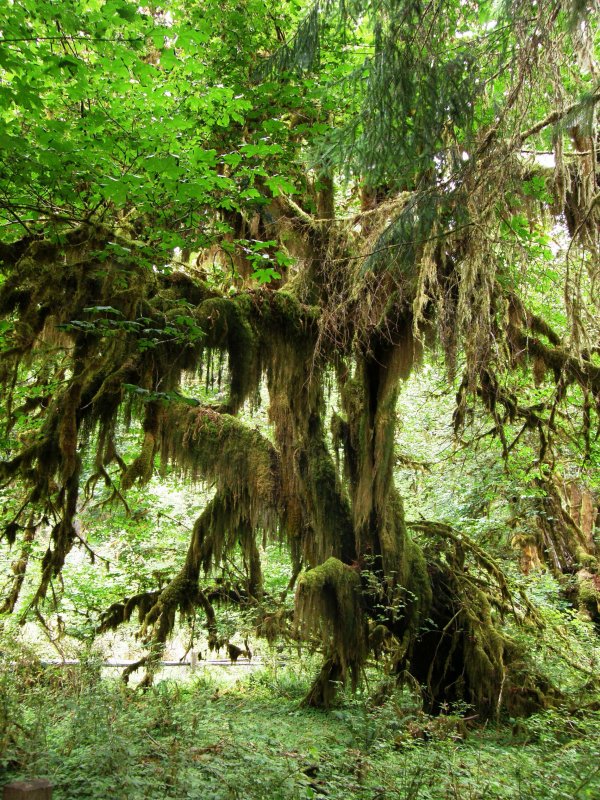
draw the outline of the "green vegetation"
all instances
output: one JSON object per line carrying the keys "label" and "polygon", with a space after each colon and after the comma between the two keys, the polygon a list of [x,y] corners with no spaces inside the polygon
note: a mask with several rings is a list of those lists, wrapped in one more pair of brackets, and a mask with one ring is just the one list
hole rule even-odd
{"label": "green vegetation", "polygon": [[[213,689],[156,684],[167,649],[270,659],[274,647],[313,671],[301,707],[261,697],[259,682],[214,704],[227,710],[244,691],[259,720],[269,704],[336,729],[345,743],[361,717],[382,746],[356,756],[363,767],[348,771],[332,742],[329,789],[305,780],[291,755],[274,762],[265,738],[265,787],[238,788],[224,777],[221,796],[331,796],[347,778],[359,793],[459,792],[458,771],[413,785],[443,752],[471,752],[454,738],[476,724],[482,754],[523,738],[530,748],[521,769],[508,756],[507,791],[521,797],[538,785],[538,742],[572,740],[596,725],[600,568],[597,534],[600,452],[600,230],[599,45],[594,1],[352,0],[135,3],[131,0],[0,0],[0,627],[7,651],[4,767],[57,771],[43,760],[80,752],[64,715],[46,712],[55,688],[42,669],[14,682],[15,642],[68,654],[128,641],[136,655],[123,674],[149,690],[144,698],[95,679],[91,668],[64,680],[74,718],[85,718],[87,703],[114,710],[134,760],[122,756],[122,780],[149,780],[153,768],[173,793],[182,787],[157,754],[166,746],[184,782],[214,780],[216,773],[185,767],[187,739],[150,734],[157,749],[150,759],[141,718],[157,719],[163,692],[187,735],[210,728],[191,711],[193,693],[206,698]],[[227,774],[226,762],[248,751],[232,720],[231,737],[199,747]],[[26,686],[48,719],[26,750],[27,726],[16,722],[13,700],[31,711]],[[590,796],[595,775],[557,754],[574,796]],[[384,783],[384,764],[401,751],[410,777],[400,790]],[[123,785],[105,792],[135,796],[136,787]],[[467,767],[466,792],[481,792]],[[557,708],[573,723],[561,729]]]}
{"label": "green vegetation", "polygon": [[379,797],[383,800],[412,800],[501,798],[522,800],[596,797],[600,788],[599,751],[600,717],[597,710],[583,708],[576,713],[544,712],[517,723],[478,729],[470,710],[458,707],[437,718],[427,717],[409,695],[394,693],[383,704],[373,705],[363,693],[347,699],[343,707],[327,713],[298,705],[308,686],[308,673],[281,667],[264,669],[234,683],[204,674],[187,682],[163,681],[142,694],[110,680],[100,680],[98,666],[92,659],[79,672],[41,667],[19,653],[16,668],[1,670],[3,736],[0,740],[0,761],[10,774],[48,775],[54,781],[56,800],[117,797],[132,800],[209,796],[219,800],[250,798],[286,799]]}

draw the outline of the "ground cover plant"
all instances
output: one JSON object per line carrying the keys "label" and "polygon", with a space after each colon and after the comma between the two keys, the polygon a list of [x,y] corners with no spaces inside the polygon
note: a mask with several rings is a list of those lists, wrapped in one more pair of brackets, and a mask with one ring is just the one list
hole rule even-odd
{"label": "ground cover plant", "polygon": [[[423,739],[435,739],[449,712],[492,724],[532,716],[559,743],[563,734],[553,708],[573,717],[573,752],[556,762],[574,792],[586,793],[596,777],[579,763],[580,731],[593,730],[600,598],[597,533],[600,420],[598,47],[595,0],[422,3],[418,0],[165,3],[145,6],[124,0],[0,0],[0,489],[2,500],[0,623],[9,638],[31,623],[60,652],[113,631],[137,631],[139,653],[123,677],[142,672],[141,688],[150,688],[172,635],[185,635],[190,648],[244,659],[267,645],[318,655],[302,704],[347,714],[344,738],[362,714],[369,726],[402,691],[413,695]],[[149,746],[142,731],[132,743],[129,726],[178,689],[161,683],[145,700],[117,691],[124,753],[107,753],[107,761],[141,765]],[[432,759],[454,740],[423,750],[385,732],[385,747]],[[64,716],[47,714],[63,755],[75,751]],[[428,789],[412,765],[403,791],[455,792],[447,779]],[[266,762],[270,791],[322,791],[308,782],[288,785]],[[240,736],[207,756],[244,759]],[[363,692],[363,711],[336,703],[344,690]],[[527,779],[537,787],[537,746],[532,739]],[[107,715],[113,688],[91,681]],[[8,710],[9,747],[19,747],[19,724]],[[27,752],[9,757],[17,771],[27,765]],[[122,781],[146,779],[133,765]],[[370,670],[378,670],[378,688],[367,689]],[[86,715],[84,691],[71,710]],[[191,715],[187,687],[179,708]],[[513,793],[522,786],[510,766]],[[239,791],[227,781],[223,797]]]}
{"label": "ground cover plant", "polygon": [[592,798],[598,795],[600,776],[598,767],[599,713],[591,707],[565,717],[562,712],[544,712],[512,726],[472,727],[470,709],[454,709],[440,718],[427,717],[411,695],[395,693],[381,705],[373,705],[365,694],[351,697],[329,714],[299,705],[310,683],[310,672],[296,668],[263,669],[241,680],[220,680],[207,674],[188,682],[164,681],[143,694],[114,681],[101,680],[94,660],[66,679],[62,670],[43,670],[22,653],[16,670],[2,670],[3,701],[0,764],[5,777],[45,775],[53,779],[57,800],[117,797],[130,800],[209,796],[221,800],[244,798],[404,798]]}

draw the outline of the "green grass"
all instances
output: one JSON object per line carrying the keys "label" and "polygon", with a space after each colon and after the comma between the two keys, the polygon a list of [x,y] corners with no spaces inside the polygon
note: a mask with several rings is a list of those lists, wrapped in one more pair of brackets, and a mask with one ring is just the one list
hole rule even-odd
{"label": "green grass", "polygon": [[83,669],[41,671],[23,659],[0,666],[0,779],[47,776],[55,783],[54,800],[161,800],[168,797],[219,800],[304,800],[308,798],[395,800],[451,798],[458,800],[501,798],[526,800],[600,797],[600,712],[589,710],[567,715],[554,711],[515,723],[467,729],[460,714],[434,719],[425,717],[408,695],[397,694],[382,706],[372,707],[364,696],[346,697],[339,707],[328,713],[301,708],[299,702],[306,689],[308,676],[290,669],[257,671],[234,684],[219,682],[205,672],[187,684],[165,680],[143,694],[116,681],[102,680],[94,663]]}

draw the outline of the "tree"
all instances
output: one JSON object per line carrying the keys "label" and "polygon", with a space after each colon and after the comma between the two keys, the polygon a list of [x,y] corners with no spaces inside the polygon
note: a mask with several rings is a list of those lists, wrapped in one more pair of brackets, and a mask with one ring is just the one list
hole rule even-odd
{"label": "tree", "polygon": [[[214,496],[195,524],[184,565],[165,587],[132,596],[106,609],[101,626],[114,628],[137,612],[150,648],[149,667],[180,614],[202,609],[211,645],[220,646],[213,601],[224,597],[254,606],[262,632],[275,634],[279,618],[261,615],[262,579],[258,537],[279,536],[289,548],[296,585],[295,635],[319,643],[325,660],[306,701],[327,706],[340,682],[357,680],[369,654],[387,652],[397,676],[421,683],[430,709],[463,698],[486,714],[545,702],[546,684],[523,665],[523,653],[501,630],[497,615],[511,608],[519,620],[533,612],[526,601],[516,602],[499,567],[480,546],[444,523],[407,523],[393,474],[397,394],[425,348],[441,343],[450,380],[462,368],[455,419],[460,431],[468,401],[478,398],[491,415],[507,458],[511,451],[504,427],[517,420],[539,439],[538,469],[543,475],[559,442],[557,410],[572,388],[584,397],[577,407],[585,441],[589,443],[600,397],[596,304],[598,232],[597,73],[587,5],[512,3],[496,14],[488,3],[429,4],[409,0],[313,5],[300,21],[295,3],[281,13],[259,1],[186,10],[184,3],[142,10],[124,0],[63,9],[18,2],[0,41],[6,153],[2,182],[3,411],[7,431],[0,477],[24,493],[3,535],[24,548],[3,611],[15,609],[32,539],[51,531],[33,607],[43,603],[77,537],[80,496],[103,480],[122,501],[128,488],[151,478],[156,458],[216,487]],[[556,220],[566,247],[565,316],[548,322],[541,292],[526,272],[553,258],[549,220]],[[246,556],[247,576],[234,593],[205,580],[238,545]],[[538,382],[554,378],[542,403],[522,402],[509,377],[531,363]],[[137,458],[126,465],[116,447],[118,426],[141,417],[144,437]],[[266,382],[272,438],[240,420],[243,405],[254,403]],[[203,401],[197,378],[218,367],[227,355],[226,399]],[[551,148],[554,169],[541,165],[536,153]]]}

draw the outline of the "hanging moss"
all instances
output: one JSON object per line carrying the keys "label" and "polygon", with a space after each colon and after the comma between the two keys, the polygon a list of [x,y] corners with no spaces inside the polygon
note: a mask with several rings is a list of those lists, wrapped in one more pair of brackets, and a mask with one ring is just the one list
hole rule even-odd
{"label": "hanging moss", "polygon": [[252,429],[227,414],[222,414],[207,408],[191,408],[182,404],[169,404],[164,411],[160,449],[164,463],[171,462],[195,479],[203,479],[215,482],[218,488],[230,493],[235,502],[243,504],[254,527],[261,526],[269,530],[275,527],[278,506],[279,462],[277,453],[269,441],[258,430]]}
{"label": "hanging moss", "polygon": [[325,408],[321,378],[321,366],[314,361],[316,331],[309,316],[305,316],[301,306],[293,297],[278,291],[265,309],[263,305],[268,334],[266,345],[268,357],[267,381],[270,402],[269,415],[273,425],[280,458],[282,506],[281,528],[291,551],[295,568],[303,561],[314,567],[332,555],[350,562],[354,557],[354,541],[348,504],[330,451],[326,443],[323,422]]}
{"label": "hanging moss", "polygon": [[[12,563],[12,571],[14,575],[12,586],[9,591],[4,600],[0,605],[0,614],[9,614],[13,612],[16,606],[25,577],[32,548],[31,546],[35,539],[37,528],[32,514],[29,518],[28,522],[23,534],[21,551],[19,557]],[[14,544],[15,539],[6,534],[6,527],[4,535],[6,535],[10,545]]]}
{"label": "hanging moss", "polygon": [[101,614],[98,628],[98,632],[101,633],[111,630],[115,630],[122,624],[129,621],[134,613],[137,611],[140,624],[148,612],[155,604],[161,591],[156,590],[139,593],[123,601],[112,604]]}
{"label": "hanging moss", "polygon": [[[511,712],[521,704],[528,706],[528,714],[545,707],[558,697],[546,679],[530,670],[527,689],[523,684],[523,651],[501,630],[500,621],[495,617],[494,608],[500,613],[512,613],[519,624],[523,620],[516,614],[506,578],[496,563],[474,542],[464,535],[438,523],[411,523],[411,527],[436,535],[437,543],[428,548],[428,569],[432,592],[432,602],[427,626],[421,631],[414,646],[398,665],[399,672],[407,671],[422,687],[426,710],[438,712],[449,704],[461,701],[474,706],[482,718],[497,715],[504,707]],[[533,608],[522,596],[520,603],[533,625],[541,624]],[[481,580],[474,569],[469,566],[467,556],[487,573],[487,580]],[[439,536],[447,540],[446,545],[440,547]]]}
{"label": "hanging moss", "polygon": [[322,564],[303,574],[299,581],[296,593],[295,624],[297,633],[304,640],[316,637],[325,655],[325,665],[317,681],[321,689],[312,689],[307,701],[314,705],[320,696],[327,705],[335,692],[335,680],[344,683],[349,674],[355,686],[366,657],[367,647],[367,630],[361,602],[361,583],[359,571],[335,558],[330,558]]}
{"label": "hanging moss", "polygon": [[[215,612],[211,600],[222,598],[223,594],[220,590],[210,593],[201,589],[198,582],[201,566],[207,571],[232,549],[232,542],[240,542],[244,553],[255,559],[258,555],[252,530],[242,519],[239,508],[228,494],[217,494],[195,524],[185,563],[180,570],[168,583],[164,589],[141,593],[120,603],[113,604],[102,617],[100,631],[114,629],[131,618],[133,612],[137,610],[140,623],[140,631],[148,646],[151,657],[142,659],[125,670],[124,678],[144,665],[147,669],[144,681],[146,685],[151,682],[155,663],[164,649],[165,644],[175,625],[177,612],[187,617],[200,608],[204,614],[209,647],[216,650],[226,643],[218,635]],[[247,597],[254,603],[262,590],[260,566],[255,563],[250,567]],[[234,599],[230,594],[228,600]]]}
{"label": "hanging moss", "polygon": [[221,491],[214,496],[196,521],[194,525],[188,556],[189,563],[198,565],[207,574],[222,562],[223,557],[231,553],[235,548],[240,528],[249,526],[249,524],[243,508],[236,504],[231,493],[227,491]]}
{"label": "hanging moss", "polygon": [[137,481],[142,485],[146,484],[152,477],[154,465],[154,458],[157,451],[159,434],[162,417],[162,409],[159,403],[153,402],[146,405],[144,424],[144,437],[140,453],[124,473],[122,477],[122,489],[127,490]]}
{"label": "hanging moss", "polygon": [[246,572],[248,576],[247,585],[247,592],[249,597],[258,603],[262,598],[264,589],[262,568],[260,552],[257,543],[257,532],[253,530],[250,525],[241,525],[237,531],[238,541],[243,555]]}
{"label": "hanging moss", "polygon": [[248,297],[243,295],[237,298],[214,298],[204,301],[196,314],[196,318],[201,328],[207,332],[205,343],[206,347],[223,348],[227,350],[229,358],[230,386],[229,411],[235,414],[247,398],[258,389],[262,372],[261,355],[262,351],[259,345],[259,338],[250,321],[250,302]]}
{"label": "hanging moss", "polygon": [[57,494],[57,507],[60,512],[60,518],[51,531],[50,544],[42,560],[40,581],[32,602],[34,606],[46,597],[51,580],[60,574],[67,556],[71,550],[77,538],[77,532],[75,524],[79,494],[79,483],[81,467],[81,457],[77,455],[75,466],[64,485]]}
{"label": "hanging moss", "polygon": [[256,632],[258,636],[266,639],[270,645],[274,645],[276,642],[290,633],[292,618],[288,609],[281,608],[273,612],[265,612],[258,617],[256,625]]}
{"label": "hanging moss", "polygon": [[261,599],[263,591],[263,581],[260,555],[257,545],[257,539],[262,535],[263,531],[252,526],[245,506],[235,499],[229,490],[216,493],[195,523],[186,561],[188,574],[197,577],[201,569],[207,574],[216,571],[223,561],[234,554],[239,545],[245,564],[248,578],[245,592],[248,598],[255,600]]}

